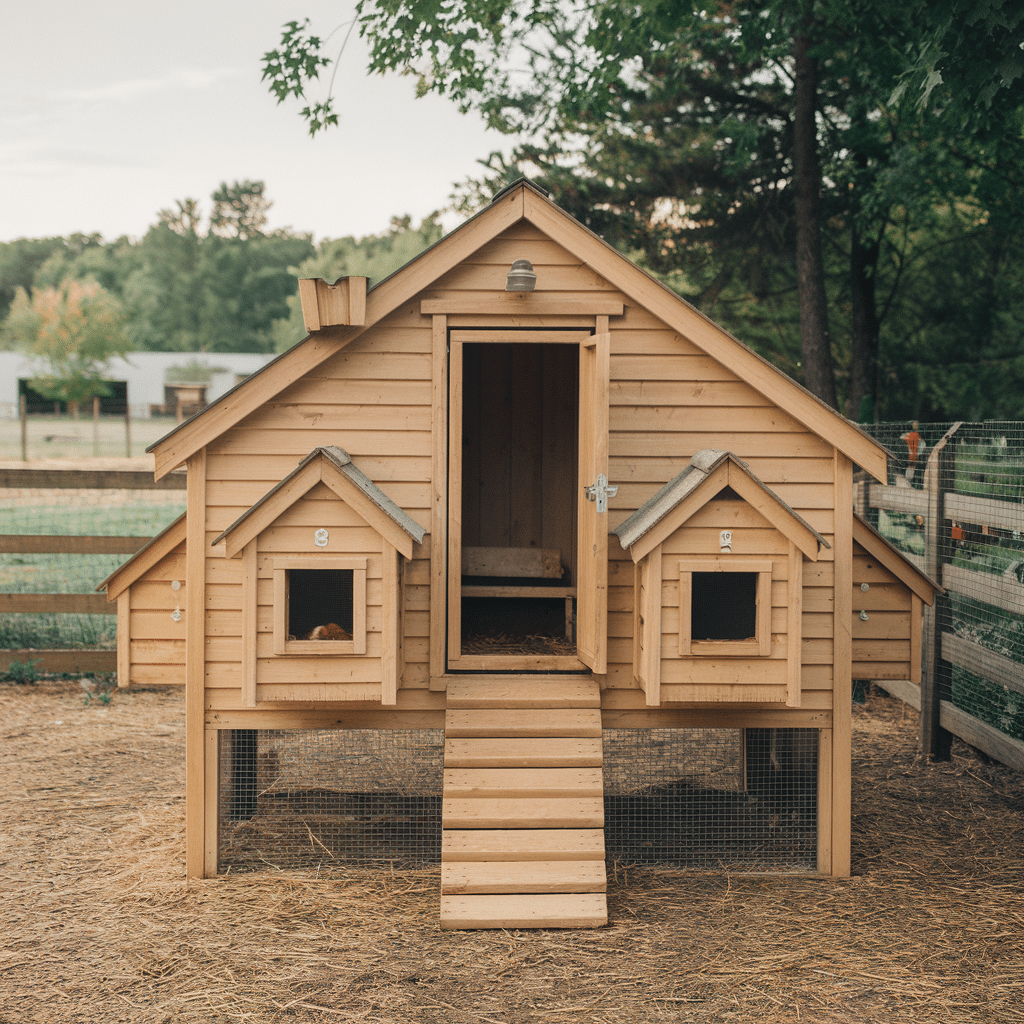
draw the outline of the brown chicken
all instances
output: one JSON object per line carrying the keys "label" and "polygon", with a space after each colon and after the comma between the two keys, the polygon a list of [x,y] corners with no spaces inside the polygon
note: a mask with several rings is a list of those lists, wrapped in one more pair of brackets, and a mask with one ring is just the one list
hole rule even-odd
{"label": "brown chicken", "polygon": [[307,639],[312,640],[341,641],[352,641],[352,635],[342,627],[334,623],[329,623],[324,625],[320,625],[314,628],[309,634]]}

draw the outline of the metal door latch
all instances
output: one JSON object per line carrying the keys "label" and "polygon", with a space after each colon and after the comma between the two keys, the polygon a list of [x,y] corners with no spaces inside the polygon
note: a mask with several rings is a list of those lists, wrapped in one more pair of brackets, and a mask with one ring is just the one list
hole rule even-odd
{"label": "metal door latch", "polygon": [[596,501],[598,515],[607,512],[607,498],[616,496],[618,489],[618,485],[609,485],[605,474],[599,474],[594,485],[584,486],[586,498],[590,501]]}

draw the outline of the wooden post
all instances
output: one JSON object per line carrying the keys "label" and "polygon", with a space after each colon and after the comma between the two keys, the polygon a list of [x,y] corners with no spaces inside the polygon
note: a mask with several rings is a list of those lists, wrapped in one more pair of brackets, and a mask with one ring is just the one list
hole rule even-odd
{"label": "wooden post", "polygon": [[833,760],[831,814],[832,839],[831,846],[831,873],[833,877],[848,877],[851,869],[851,841],[852,695],[852,587],[853,563],[852,510],[853,503],[852,462],[848,457],[836,451],[834,463],[835,525],[834,534],[833,711],[831,755]]}
{"label": "wooden post", "polygon": [[[940,726],[940,705],[942,697],[942,637],[944,629],[949,623],[949,597],[937,592],[933,605],[927,609],[924,626],[924,647],[921,689],[920,739],[922,754],[937,760],[950,760],[952,734]],[[937,444],[929,457],[925,471],[924,486],[928,496],[928,510],[925,529],[926,533],[925,571],[937,582],[941,582],[942,565],[951,559],[951,525],[945,514],[945,495],[954,488],[955,457],[950,440],[963,424],[957,421]]]}
{"label": "wooden post", "polygon": [[20,413],[21,435],[21,453],[22,461],[28,461],[27,446],[27,398],[23,393],[20,397]]}
{"label": "wooden post", "polygon": [[93,453],[94,457],[99,456],[99,430],[100,408],[100,396],[94,395],[92,400],[93,416]]}
{"label": "wooden post", "polygon": [[205,522],[206,494],[206,449],[202,448],[187,460],[187,541],[186,574],[188,597],[185,610],[186,632],[185,676],[186,748],[186,875],[191,878],[203,878],[206,870],[206,803],[207,785],[206,770],[205,701],[205,639],[206,545]]}
{"label": "wooden post", "polygon": [[126,394],[125,407],[125,451],[126,457],[130,458],[132,453],[131,442],[131,425],[130,406]]}

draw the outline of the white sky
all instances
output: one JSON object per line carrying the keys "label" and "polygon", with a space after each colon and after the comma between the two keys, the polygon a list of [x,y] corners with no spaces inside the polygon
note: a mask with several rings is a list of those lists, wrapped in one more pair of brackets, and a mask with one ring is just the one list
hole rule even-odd
{"label": "white sky", "polygon": [[[416,100],[412,78],[368,76],[363,42],[352,34],[333,89],[341,125],[311,139],[294,99],[278,106],[260,79],[262,52],[277,46],[283,23],[310,17],[310,30],[323,37],[351,17],[352,0],[130,0],[5,0],[0,21],[0,240],[98,231],[109,240],[123,234],[139,237],[174,200],[194,196],[207,214],[210,194],[221,181],[264,180],[271,200],[270,225],[311,232],[318,238],[383,232],[392,215],[412,214],[414,221],[446,204],[453,184],[477,172],[476,160],[509,143],[473,115],[463,116],[449,100],[432,96]],[[312,99],[324,98],[329,68],[310,92]],[[330,48],[340,44],[344,28],[331,38]]]}

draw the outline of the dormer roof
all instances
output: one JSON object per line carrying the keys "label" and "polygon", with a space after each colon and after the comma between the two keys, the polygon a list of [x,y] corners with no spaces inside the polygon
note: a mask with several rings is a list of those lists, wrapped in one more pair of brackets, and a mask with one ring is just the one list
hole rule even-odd
{"label": "dormer roof", "polygon": [[731,489],[759,512],[768,522],[791,540],[811,561],[816,561],[820,547],[830,548],[829,543],[769,487],[755,475],[744,461],[728,451],[706,449],[696,453],[686,468],[663,487],[613,532],[636,563],[726,487]]}
{"label": "dormer roof", "polygon": [[342,500],[351,506],[364,520],[408,559],[412,558],[413,544],[421,543],[426,531],[355,466],[349,454],[338,446],[317,447],[288,475],[262,497],[213,541],[212,546],[224,543],[227,556],[232,557],[240,553],[243,547],[279,518],[283,513],[319,483],[324,483]]}

